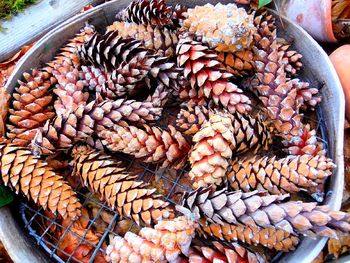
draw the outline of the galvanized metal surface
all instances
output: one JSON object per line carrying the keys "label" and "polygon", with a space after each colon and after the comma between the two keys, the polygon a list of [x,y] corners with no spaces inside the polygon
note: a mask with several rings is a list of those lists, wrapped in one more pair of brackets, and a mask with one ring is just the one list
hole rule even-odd
{"label": "galvanized metal surface", "polygon": [[77,1],[67,0],[43,0],[27,8],[22,12],[14,16],[9,20],[1,22],[1,26],[7,29],[0,33],[0,62],[15,54],[22,46],[33,42],[41,37],[59,24],[77,14],[85,6],[89,4],[94,4],[103,2],[103,0],[81,0]]}
{"label": "galvanized metal surface", "polygon": [[[334,209],[340,209],[344,180],[343,143],[344,111],[345,102],[341,86],[335,71],[329,60],[327,55],[322,49],[304,30],[283,18],[283,25],[279,26],[278,33],[293,42],[293,47],[303,55],[304,69],[300,77],[309,81],[314,85],[321,87],[321,93],[323,96],[323,100],[320,106],[324,117],[329,143],[329,153],[337,165],[333,175],[330,179],[330,184],[328,193],[325,202]],[[110,2],[102,5],[86,13],[73,18],[63,24],[49,33],[43,38],[23,57],[6,86],[7,89],[12,92],[17,84],[17,79],[21,78],[23,72],[27,71],[31,68],[38,67],[53,58],[58,49],[83,26],[86,21],[101,28],[113,22],[113,18],[116,12],[127,5],[131,1],[127,0],[119,0]],[[326,238],[321,238],[314,240],[305,238],[300,244],[296,251],[288,253],[278,262],[298,262],[309,263],[316,257],[326,242]],[[180,3],[190,6],[200,5],[209,2],[204,0],[192,1],[187,0]],[[231,1],[225,0],[223,1],[209,1],[213,3],[221,2],[228,3]],[[170,4],[175,4],[179,1],[169,1]]]}

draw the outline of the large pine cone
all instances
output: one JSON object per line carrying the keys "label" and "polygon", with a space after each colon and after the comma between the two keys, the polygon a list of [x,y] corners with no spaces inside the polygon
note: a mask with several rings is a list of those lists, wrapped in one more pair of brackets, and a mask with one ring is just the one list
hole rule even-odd
{"label": "large pine cone", "polygon": [[7,125],[8,131],[7,135],[16,145],[27,146],[35,136],[37,128],[44,126],[47,120],[53,118],[55,114],[52,106],[53,100],[52,94],[50,90],[56,82],[56,79],[49,73],[45,71],[41,71],[33,70],[31,74],[24,73],[25,82],[19,81],[20,86],[14,90],[12,101],[12,104],[9,110],[9,124]]}
{"label": "large pine cone", "polygon": [[190,154],[189,160],[191,164],[191,169],[188,176],[194,181],[193,186],[195,188],[210,185],[220,185],[225,178],[226,171],[229,166],[229,162],[232,157],[232,153],[231,144],[234,140],[234,128],[229,114],[222,112],[215,112],[210,117],[202,126],[200,131],[194,135],[193,140],[195,144]]}
{"label": "large pine cone", "polygon": [[[230,116],[234,130],[234,137],[231,147],[234,155],[240,154],[250,150],[256,153],[260,150],[267,150],[268,146],[272,143],[272,130],[271,128],[261,115],[259,115],[255,118],[251,115],[249,113],[243,114],[236,112]],[[190,107],[182,108],[176,121],[177,127],[187,135],[192,135],[198,132],[201,128],[204,122],[208,120],[211,112],[207,107],[195,106],[194,108]]]}
{"label": "large pine cone", "polygon": [[228,179],[230,184],[233,189],[249,192],[255,190],[265,190],[272,194],[294,193],[306,189],[310,193],[314,193],[317,191],[316,186],[321,183],[323,183],[326,178],[332,174],[332,170],[335,166],[331,159],[318,155],[314,157],[314,156],[306,154],[301,156],[289,156],[285,158],[278,159],[275,157],[254,157],[241,160],[231,160],[231,168],[228,174]]}
{"label": "large pine cone", "polygon": [[170,61],[170,58],[160,56],[153,54],[153,51],[145,49],[140,41],[136,40],[133,38],[124,38],[116,31],[106,32],[105,35],[94,34],[92,38],[82,46],[79,53],[83,60],[88,61],[96,66],[102,67],[108,70],[118,69],[122,62],[129,63],[132,61],[137,61],[149,67],[148,76],[151,79],[159,81],[168,87],[171,87],[177,89],[179,78],[179,70],[174,63]]}
{"label": "large pine cone", "polygon": [[143,129],[120,122],[119,125],[115,125],[113,130],[103,130],[98,134],[101,139],[104,146],[111,151],[117,152],[121,152],[132,155],[148,163],[161,163],[163,167],[169,167],[171,166],[179,168],[183,166],[187,158],[188,152],[190,150],[190,146],[185,137],[172,126],[169,125],[167,131],[157,127],[150,127],[145,125]]}
{"label": "large pine cone", "polygon": [[186,28],[192,33],[201,38],[202,42],[221,52],[234,52],[245,48],[249,48],[253,41],[253,34],[255,33],[256,29],[253,22],[254,20],[254,16],[247,13],[244,8],[239,8],[234,4],[223,5],[220,3],[214,6],[210,4],[207,4],[203,6],[197,6],[192,9],[188,9],[183,25]]}
{"label": "large pine cone", "polygon": [[[77,109],[64,115],[58,115],[50,122],[46,123],[42,130],[38,130],[35,139],[32,143],[33,150],[39,154],[51,154],[58,150],[65,150],[69,149],[77,142],[85,141],[94,134],[110,128],[122,119],[137,123],[143,123],[147,121],[153,122],[160,117],[162,112],[162,104],[166,97],[162,91],[157,89],[155,93],[144,102],[138,102],[134,100],[120,99],[114,101],[106,100],[99,102],[99,99],[91,102],[88,105],[80,104]],[[155,102],[148,102],[151,100]]]}
{"label": "large pine cone", "polygon": [[116,161],[109,156],[101,152],[92,149],[86,146],[78,146],[73,148],[74,166],[73,174],[80,176],[85,186],[89,187],[94,193],[100,195],[101,199],[106,201],[109,206],[116,209],[120,215],[131,219],[139,225],[141,222],[147,225],[152,225],[160,220],[172,218],[174,216],[174,212],[169,203],[162,200],[159,195],[155,194],[156,189],[148,187],[146,183],[136,180],[136,176],[132,176],[126,173],[124,168],[122,168],[120,163]]}
{"label": "large pine cone", "polygon": [[24,147],[17,146],[13,144],[8,144],[2,138],[0,143],[1,171],[1,181],[7,186],[17,193],[21,193],[30,200],[46,209],[48,209],[54,213],[58,213],[64,218],[76,219],[81,213],[81,205],[75,193],[69,185],[64,181],[63,177],[55,173],[47,164],[47,163],[34,156],[31,151]]}
{"label": "large pine cone", "polygon": [[172,24],[173,13],[172,8],[167,6],[164,0],[135,0],[126,8],[120,12],[116,15],[116,19],[119,20],[131,22],[138,24],[159,26],[170,25]]}
{"label": "large pine cone", "polygon": [[223,240],[229,242],[235,242],[238,240],[245,243],[252,245],[261,245],[266,247],[270,249],[275,249],[279,251],[283,251],[287,252],[291,250],[294,250],[299,241],[298,237],[285,231],[281,229],[271,228],[261,228],[254,226],[226,224],[220,225],[221,224],[210,223],[203,219],[201,219],[197,231],[201,236],[207,237],[212,237],[219,240]]}
{"label": "large pine cone", "polygon": [[299,201],[279,202],[290,196],[288,195],[263,195],[256,192],[243,193],[240,191],[232,191],[230,192],[226,189],[216,191],[211,188],[202,188],[184,195],[183,205],[200,216],[206,218],[208,222],[219,224],[242,224],[250,226],[267,227],[274,227],[279,228],[290,233],[297,233],[312,237],[319,236],[323,236],[333,238],[337,238],[336,230],[350,232],[349,215],[340,211],[333,211],[327,206],[317,206],[317,203],[306,203]]}
{"label": "large pine cone", "polygon": [[244,92],[228,80],[233,76],[225,70],[220,62],[215,52],[208,49],[208,47],[199,42],[194,41],[189,34],[185,34],[180,37],[180,39],[176,49],[177,55],[178,66],[184,68],[184,77],[189,80],[191,88],[194,92],[188,90],[188,94],[194,93],[193,95],[199,98],[207,98],[212,100],[215,104],[220,105],[232,112],[238,111],[243,113],[251,109],[249,98],[242,93]]}

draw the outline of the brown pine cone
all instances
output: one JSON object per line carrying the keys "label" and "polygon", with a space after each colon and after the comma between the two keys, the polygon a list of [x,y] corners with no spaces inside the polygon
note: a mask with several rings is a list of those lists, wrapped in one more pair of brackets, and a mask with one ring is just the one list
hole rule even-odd
{"label": "brown pine cone", "polygon": [[271,228],[260,228],[255,226],[251,226],[227,224],[226,223],[222,225],[207,222],[203,219],[200,219],[199,226],[197,233],[205,238],[212,237],[219,240],[223,240],[229,242],[233,242],[240,241],[247,244],[252,245],[261,245],[266,247],[270,249],[275,249],[279,251],[283,251],[287,252],[291,250],[294,250],[299,241],[298,237],[283,230],[270,227]]}
{"label": "brown pine cone", "polygon": [[98,135],[101,139],[104,146],[111,151],[116,152],[121,152],[132,155],[136,158],[141,158],[144,162],[151,163],[161,163],[163,167],[173,167],[178,168],[182,167],[187,159],[187,156],[190,149],[190,145],[182,134],[176,130],[173,126],[169,125],[167,130],[166,130],[153,126],[152,127],[145,125],[143,129],[138,128],[134,126],[129,126],[127,123],[121,122],[119,124],[114,126],[112,130],[103,130],[98,133]]}
{"label": "brown pine cone", "polygon": [[46,123],[42,130],[38,130],[35,138],[32,142],[32,147],[33,151],[39,154],[51,154],[58,150],[66,150],[70,148],[77,142],[85,141],[94,134],[112,127],[122,119],[138,123],[143,123],[147,121],[152,122],[159,118],[162,112],[161,102],[165,100],[164,93],[157,90],[153,98],[155,102],[153,103],[148,101],[142,102],[138,102],[134,100],[120,99],[114,101],[110,100],[106,100],[99,102],[100,98],[85,105],[81,104],[75,110],[64,115],[58,115],[50,122]]}
{"label": "brown pine cone", "polygon": [[318,184],[324,182],[325,179],[332,174],[332,170],[335,166],[331,159],[329,159],[324,156],[312,156],[307,154],[300,156],[287,156],[289,157],[279,159],[266,157],[254,157],[241,160],[232,160],[230,170],[228,173],[228,179],[230,184],[233,189],[249,192],[255,190],[265,190],[272,194],[295,193],[304,189],[309,191],[307,193],[315,193],[316,189],[315,188]]}
{"label": "brown pine cone", "polygon": [[264,257],[258,253],[250,251],[250,250],[242,246],[237,243],[233,243],[227,246],[216,241],[212,242],[213,246],[210,247],[206,246],[191,246],[188,258],[189,263],[203,263],[230,262],[234,263],[238,262],[257,263],[265,263],[268,261]]}
{"label": "brown pine cone", "polygon": [[116,15],[116,19],[118,20],[136,23],[136,24],[151,25],[159,26],[170,25],[172,24],[172,11],[171,7],[167,6],[164,0],[135,0],[129,4],[129,6],[121,11]]}
{"label": "brown pine cone", "polygon": [[106,251],[107,256],[106,258],[108,262],[171,262],[178,262],[177,260],[181,258],[181,254],[188,255],[191,242],[195,234],[196,223],[183,216],[170,220],[162,220],[153,228],[146,227],[141,229],[138,235],[130,232],[127,232],[124,237],[116,236],[111,242]]}
{"label": "brown pine cone", "polygon": [[[240,154],[250,150],[256,153],[260,150],[267,150],[269,145],[273,142],[271,136],[272,130],[262,116],[258,115],[257,118],[253,118],[249,113],[241,114],[237,112],[230,116],[234,130],[234,139],[231,146],[234,155]],[[192,135],[196,133],[200,130],[203,123],[209,119],[211,111],[205,107],[197,106],[193,108],[192,107],[182,108],[177,119],[177,127],[187,135]]]}
{"label": "brown pine cone", "polygon": [[175,51],[178,41],[178,37],[175,30],[167,27],[152,26],[150,25],[132,23],[124,22],[119,22],[117,21],[108,27],[107,26],[107,31],[118,31],[121,36],[125,38],[129,38],[132,37],[142,42],[143,46],[148,49],[156,50],[158,55],[170,57],[175,55]]}
{"label": "brown pine cone", "polygon": [[295,233],[313,237],[318,236],[323,236],[333,238],[337,238],[336,231],[350,232],[349,215],[340,211],[333,211],[327,206],[317,206],[317,203],[306,203],[299,201],[279,202],[290,196],[288,195],[264,195],[256,191],[247,193],[243,193],[240,191],[229,191],[225,189],[217,191],[210,187],[208,188],[201,188],[194,191],[185,193],[183,199],[183,206],[198,214],[198,217],[204,217],[208,222],[222,225],[226,223],[229,224],[236,224],[251,225],[265,228],[270,227],[279,228],[289,233]]}
{"label": "brown pine cone", "polygon": [[81,213],[81,205],[75,193],[69,185],[64,181],[63,177],[55,173],[47,164],[47,163],[34,156],[31,151],[24,147],[17,146],[13,144],[9,144],[4,140],[0,138],[1,174],[2,181],[5,186],[9,186],[12,190],[23,195],[28,199],[41,206],[45,209],[49,209],[53,213],[58,213],[64,218],[70,217],[68,218],[76,219]]}
{"label": "brown pine cone", "polygon": [[13,94],[12,103],[9,110],[9,124],[7,126],[8,130],[7,135],[9,139],[11,139],[14,144],[24,146],[28,145],[35,136],[37,128],[44,126],[45,122],[50,119],[55,115],[54,110],[52,106],[53,98],[50,90],[56,82],[56,79],[52,77],[49,73],[43,70],[43,71],[32,70],[32,74],[24,73],[25,82],[19,81],[20,86],[16,88]]}
{"label": "brown pine cone", "polygon": [[214,104],[221,105],[232,113],[237,111],[243,113],[251,109],[249,98],[242,93],[244,92],[228,80],[233,76],[226,71],[218,60],[218,56],[206,46],[199,42],[194,41],[189,34],[185,34],[180,37],[180,39],[176,49],[177,55],[178,66],[184,68],[184,77],[189,80],[191,88],[197,91],[196,97],[205,97],[213,100]]}
{"label": "brown pine cone", "polygon": [[201,6],[196,6],[195,8],[187,9],[186,18],[183,22],[183,27],[187,29],[190,32],[201,38],[201,42],[206,43],[209,47],[221,52],[233,52],[247,48],[249,48],[253,41],[253,36],[256,30],[253,22],[254,16],[247,13],[244,8],[238,8],[235,4],[231,3],[226,5],[219,3],[215,5],[209,4]]}
{"label": "brown pine cone", "polygon": [[155,55],[153,51],[145,49],[140,41],[138,41],[133,38],[124,38],[116,31],[110,31],[104,35],[94,34],[94,36],[80,48],[79,54],[82,59],[91,63],[96,66],[103,67],[107,70],[111,71],[121,66],[122,62],[129,63],[141,63],[141,65],[146,65],[148,69],[148,77],[151,79],[162,82],[165,86],[177,89],[180,69],[176,67],[175,63],[171,62],[170,58]]}
{"label": "brown pine cone", "polygon": [[282,56],[278,51],[278,45],[276,41],[272,42],[272,43],[265,38],[262,42],[264,42],[264,49],[253,48],[256,56],[256,60],[255,63],[257,71],[255,79],[251,81],[251,90],[256,93],[266,108],[269,116],[273,122],[276,129],[281,134],[287,139],[300,134],[302,128],[301,117],[299,113],[300,105],[297,100],[297,91],[293,86],[292,81],[288,80],[281,61]]}
{"label": "brown pine cone", "polygon": [[136,180],[136,176],[132,176],[126,173],[124,168],[121,167],[121,164],[102,152],[97,151],[85,146],[76,146],[73,150],[74,164],[73,175],[78,175],[82,180],[84,185],[90,188],[92,191],[100,196],[102,200],[107,201],[107,205],[117,210],[119,214],[134,221],[139,225],[141,222],[147,225],[152,225],[163,219],[174,218],[174,211],[168,202],[163,201],[159,195],[155,194],[156,189],[148,187],[146,183]]}
{"label": "brown pine cone", "polygon": [[193,140],[195,144],[190,154],[189,159],[191,165],[191,169],[188,176],[194,181],[193,186],[195,188],[210,185],[220,185],[225,178],[226,171],[229,166],[229,162],[232,157],[232,151],[230,147],[235,140],[234,137],[234,128],[229,114],[224,112],[214,112],[210,117],[202,126],[199,132],[194,135]]}

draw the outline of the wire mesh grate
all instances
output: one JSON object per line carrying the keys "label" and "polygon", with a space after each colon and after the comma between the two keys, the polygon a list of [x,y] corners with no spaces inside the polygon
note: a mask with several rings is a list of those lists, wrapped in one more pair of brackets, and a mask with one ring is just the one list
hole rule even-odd
{"label": "wire mesh grate", "polygon": [[[22,202],[20,206],[20,214],[30,235],[34,237],[36,241],[48,254],[53,259],[58,262],[76,262],[80,263],[87,262],[99,262],[97,259],[99,255],[104,255],[110,236],[120,235],[120,227],[118,223],[121,219],[117,213],[97,198],[79,183],[75,189],[79,198],[86,209],[90,211],[92,206],[95,212],[87,216],[82,214],[82,218],[87,221],[87,226],[83,232],[79,233],[75,231],[71,231],[72,222],[66,226],[61,223],[58,216],[48,216],[46,211],[27,202]],[[164,196],[165,200],[174,204],[179,204],[183,192],[191,189],[191,184],[185,174],[188,169],[188,166],[176,171],[172,169],[162,169],[157,165],[144,163],[136,159],[121,154],[116,157],[121,160],[126,168],[126,171],[132,174],[138,174],[138,179],[148,183],[153,187],[157,188],[158,192]],[[324,119],[321,110],[318,108],[315,115],[306,115],[307,120],[317,131],[327,150],[327,134]],[[89,259],[84,261],[76,256],[81,245],[90,246]],[[71,250],[63,249],[63,244],[67,235],[71,235],[76,238],[75,246]],[[127,227],[121,232],[132,231],[139,228],[137,225],[129,220],[125,219]],[[91,229],[99,234],[99,240],[96,242],[91,242],[87,237]],[[103,225],[101,231],[101,219],[108,214],[108,219]],[[272,146],[272,152],[276,153],[282,149],[277,146]],[[58,238],[53,230],[58,230],[62,233]],[[280,253],[274,256],[279,257]]]}

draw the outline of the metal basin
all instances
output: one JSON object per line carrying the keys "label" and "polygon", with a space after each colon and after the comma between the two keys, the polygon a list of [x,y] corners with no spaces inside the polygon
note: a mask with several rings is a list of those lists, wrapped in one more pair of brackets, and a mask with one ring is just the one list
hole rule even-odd
{"label": "metal basin", "polygon": [[[335,71],[327,55],[322,49],[303,29],[282,17],[282,23],[279,27],[278,34],[293,42],[293,47],[303,55],[304,68],[301,74],[301,78],[309,81],[313,85],[322,86],[321,92],[323,99],[318,111],[322,113],[328,140],[328,153],[337,165],[330,180],[325,202],[334,209],[340,209],[344,182],[343,145],[344,110],[344,97],[341,86]],[[46,62],[50,61],[58,51],[66,42],[70,38],[83,27],[85,22],[91,23],[98,29],[103,29],[114,21],[115,13],[129,4],[131,0],[119,0],[106,3],[86,12],[67,21],[54,29],[41,39],[20,61],[8,82],[6,87],[11,93],[17,85],[17,80],[21,78],[22,74],[32,68],[40,67]],[[0,236],[15,262],[48,262],[42,257],[37,255],[24,240],[22,230],[15,222],[23,223],[5,209],[0,211]],[[302,262],[309,263],[316,257],[323,247],[327,239],[322,237],[315,240],[304,238],[296,250],[283,256],[277,262]],[[191,7],[205,4],[209,1],[199,0],[187,0],[180,3]],[[215,4],[219,2],[227,4],[232,1],[226,0],[209,2]],[[171,4],[175,4],[179,1],[167,1]],[[32,260],[33,256],[37,259]],[[20,250],[20,258],[18,255]]]}

